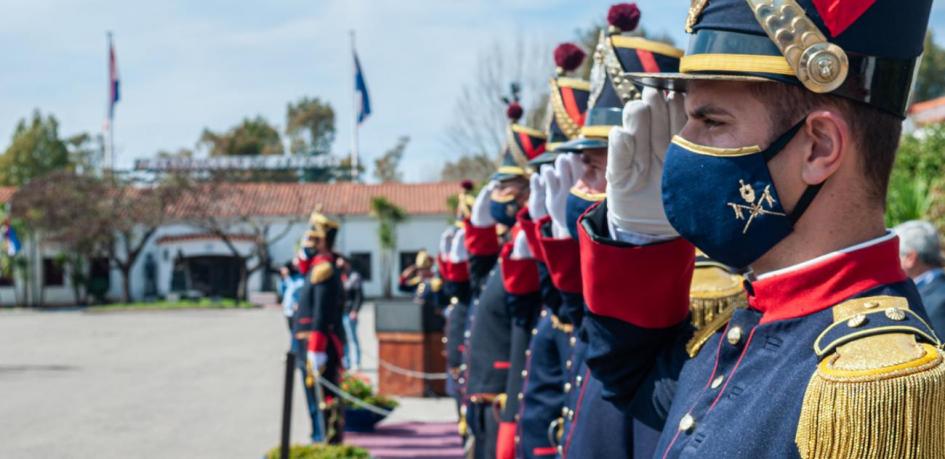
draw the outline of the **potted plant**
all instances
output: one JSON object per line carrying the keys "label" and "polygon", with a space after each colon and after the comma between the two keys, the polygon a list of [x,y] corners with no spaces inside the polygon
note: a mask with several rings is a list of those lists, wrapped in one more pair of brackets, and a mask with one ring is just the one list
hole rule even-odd
{"label": "potted plant", "polygon": [[[289,459],[370,459],[370,455],[367,450],[357,447],[349,445],[330,445],[319,443],[320,444],[297,445],[291,445],[289,452]],[[263,459],[279,459],[280,455],[280,448],[277,446],[269,451]]]}
{"label": "potted plant", "polygon": [[[355,398],[367,404],[389,411],[394,409],[398,406],[398,402],[375,392],[369,381],[366,378],[347,373],[343,377],[341,388]],[[385,415],[369,410],[358,404],[348,401],[344,401],[345,431],[354,432],[373,432],[377,423],[384,419]]]}

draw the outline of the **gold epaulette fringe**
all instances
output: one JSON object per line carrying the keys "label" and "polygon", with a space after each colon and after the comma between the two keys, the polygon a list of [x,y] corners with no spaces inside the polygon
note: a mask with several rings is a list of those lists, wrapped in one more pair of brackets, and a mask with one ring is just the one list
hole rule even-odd
{"label": "gold epaulette fringe", "polygon": [[331,262],[321,262],[311,267],[310,283],[314,284],[318,284],[323,282],[329,279],[333,275],[334,269]]}
{"label": "gold epaulette fringe", "polygon": [[698,329],[713,321],[716,316],[730,308],[745,307],[747,303],[747,298],[743,286],[743,278],[738,275],[732,274],[722,268],[710,264],[703,266],[697,265],[693,275],[690,291],[690,304],[691,320],[694,327]]}
{"label": "gold epaulette fringe", "polygon": [[[918,343],[913,335],[901,333],[890,333],[864,337],[842,345],[820,362],[807,387],[795,440],[801,457],[807,459],[848,458],[939,458],[945,453],[945,366],[941,350],[932,344]],[[904,299],[888,297],[857,299],[834,308],[835,321],[848,320],[863,310],[859,307],[874,308],[881,302],[895,301],[895,307],[908,307]]]}

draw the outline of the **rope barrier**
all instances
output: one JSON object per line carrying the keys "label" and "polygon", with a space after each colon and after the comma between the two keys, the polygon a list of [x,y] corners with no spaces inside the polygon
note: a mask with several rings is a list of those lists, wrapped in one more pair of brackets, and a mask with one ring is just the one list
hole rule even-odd
{"label": "rope barrier", "polygon": [[312,372],[315,373],[316,382],[335,394],[340,397],[360,407],[377,414],[384,416],[390,415],[393,411],[374,405],[370,404],[359,399],[335,385],[329,381],[321,377],[317,372]]}
{"label": "rope barrier", "polygon": [[362,349],[362,354],[377,361],[379,365],[392,372],[401,375],[417,379],[432,380],[445,380],[448,378],[448,374],[444,372],[432,373],[418,371],[401,367],[381,359],[377,356],[363,350]]}

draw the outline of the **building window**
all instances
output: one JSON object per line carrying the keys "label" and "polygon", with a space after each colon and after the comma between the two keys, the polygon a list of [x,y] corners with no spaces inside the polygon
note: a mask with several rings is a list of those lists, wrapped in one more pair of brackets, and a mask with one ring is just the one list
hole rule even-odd
{"label": "building window", "polygon": [[352,252],[349,257],[350,262],[353,270],[359,273],[364,281],[372,281],[372,258],[370,252]]}
{"label": "building window", "polygon": [[64,273],[62,265],[52,258],[43,258],[43,281],[45,286],[64,286]]}
{"label": "building window", "polygon": [[400,252],[400,258],[399,256],[400,264],[400,268],[398,274],[402,272],[407,268],[415,264],[418,251],[406,251],[404,252]]}
{"label": "building window", "polygon": [[0,268],[0,287],[10,287],[14,286],[13,271],[12,267],[8,267],[8,269],[4,269]]}

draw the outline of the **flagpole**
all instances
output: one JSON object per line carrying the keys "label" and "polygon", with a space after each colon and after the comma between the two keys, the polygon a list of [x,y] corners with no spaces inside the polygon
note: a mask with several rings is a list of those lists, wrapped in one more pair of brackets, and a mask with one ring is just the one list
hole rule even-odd
{"label": "flagpole", "polygon": [[107,113],[108,113],[107,145],[108,155],[107,153],[106,164],[110,173],[114,173],[114,136],[113,97],[114,85],[112,73],[112,51],[113,53],[112,31],[107,31],[109,69],[109,90],[108,92],[109,96]]}
{"label": "flagpole", "polygon": [[355,45],[355,31],[350,29],[349,33],[350,37],[352,65],[352,76],[351,80],[352,98],[352,119],[353,123],[352,127],[351,150],[351,164],[352,170],[351,172],[352,182],[357,182],[359,178],[358,173],[359,166],[358,139],[358,131],[359,125],[358,114],[359,110],[358,95],[358,91],[355,83],[357,78],[357,71],[355,59],[356,54]]}

